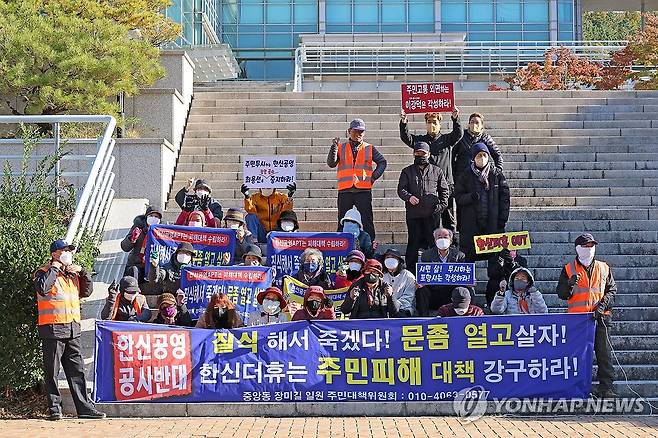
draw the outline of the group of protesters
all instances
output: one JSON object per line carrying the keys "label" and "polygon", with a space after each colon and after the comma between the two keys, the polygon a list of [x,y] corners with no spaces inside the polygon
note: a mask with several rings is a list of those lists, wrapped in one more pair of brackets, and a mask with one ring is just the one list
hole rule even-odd
{"label": "group of protesters", "polygon": [[[426,133],[417,136],[409,133],[407,114],[400,112],[400,139],[411,148],[413,163],[401,170],[397,191],[405,206],[408,237],[405,256],[393,247],[378,253],[372,205],[372,187],[386,170],[386,159],[374,146],[364,141],[366,126],[362,119],[350,121],[347,142],[335,137],[327,155],[328,167],[337,168],[338,202],[338,231],[354,234],[354,245],[333,279],[326,270],[322,251],[308,247],[300,257],[299,269],[291,276],[306,286],[302,306],[289,301],[281,289],[273,285],[257,292],[258,309],[246,318],[249,326],[299,320],[336,319],[337,310],[349,319],[472,316],[484,315],[483,309],[473,304],[474,287],[441,285],[419,286],[413,273],[419,260],[424,263],[463,263],[487,259],[486,301],[490,314],[548,313],[547,306],[524,257],[507,248],[496,254],[476,254],[473,236],[504,233],[510,210],[510,190],[503,174],[503,153],[484,128],[484,115],[471,113],[466,131],[461,126],[457,107],[451,116],[452,130],[441,134],[441,113],[425,113]],[[146,260],[148,227],[162,223],[164,213],[156,207],[148,207],[143,215],[137,216],[120,246],[129,255],[123,278],[111,284],[101,318],[119,321],[134,321],[212,329],[229,329],[245,326],[233,302],[224,293],[214,293],[196,323],[191,317],[181,285],[181,270],[192,263],[196,251],[189,242],[180,243],[166,265],[160,266],[157,252],[152,251]],[[61,398],[56,383],[61,359],[70,382],[77,411],[82,418],[103,418],[87,398],[79,344],[80,324],[79,297],[89,296],[93,285],[89,273],[73,262],[74,246],[60,240],[51,245],[51,260],[35,274],[40,334],[44,341],[44,363],[51,419],[61,418]],[[234,263],[246,266],[266,265],[261,247],[270,231],[295,233],[301,229],[292,203],[297,184],[287,185],[285,192],[270,188],[252,189],[245,184],[240,188],[244,196],[244,208],[229,208],[225,214],[206,179],[191,180],[174,197],[181,210],[174,224],[192,227],[228,228],[236,231]],[[612,368],[607,333],[616,286],[608,264],[594,259],[596,242],[591,234],[582,234],[575,242],[576,257],[561,270],[556,294],[567,301],[569,312],[594,312],[597,322],[595,346],[602,396],[612,396]],[[343,302],[337,308],[325,291],[348,288]],[[157,295],[157,309],[149,309],[147,295]],[[230,254],[221,264],[229,264]]]}

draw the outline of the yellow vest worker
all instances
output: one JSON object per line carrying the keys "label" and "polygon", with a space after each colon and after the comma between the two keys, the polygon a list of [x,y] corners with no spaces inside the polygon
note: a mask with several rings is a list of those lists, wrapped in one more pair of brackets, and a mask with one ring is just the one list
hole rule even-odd
{"label": "yellow vest worker", "polygon": [[597,243],[591,234],[586,233],[580,235],[575,241],[576,259],[566,264],[562,270],[557,286],[556,293],[562,299],[567,301],[568,313],[574,313],[593,312],[593,316],[596,320],[596,328],[594,348],[598,366],[597,380],[599,381],[597,396],[601,398],[616,398],[617,396],[613,390],[614,369],[612,363],[610,340],[611,314],[612,306],[617,289],[611,270],[607,263],[594,259]]}
{"label": "yellow vest worker", "polygon": [[93,283],[90,275],[81,266],[73,264],[73,251],[75,247],[62,240],[57,240],[50,245],[51,261],[36,271],[34,278],[38,312],[38,329],[42,342],[44,377],[49,409],[49,420],[58,420],[62,418],[61,405],[61,396],[58,386],[58,377],[61,364],[64,369],[75,406],[79,418],[96,419],[105,418],[105,414],[96,410],[87,393],[83,359],[81,353],[80,336],[81,330],[80,297],[89,297],[93,290]]}

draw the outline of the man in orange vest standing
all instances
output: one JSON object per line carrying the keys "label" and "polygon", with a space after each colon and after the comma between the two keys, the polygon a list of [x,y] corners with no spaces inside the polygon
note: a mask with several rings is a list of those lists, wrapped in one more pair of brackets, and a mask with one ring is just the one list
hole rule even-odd
{"label": "man in orange vest standing", "polygon": [[[337,168],[338,202],[338,221],[343,218],[346,212],[353,207],[357,208],[361,214],[364,230],[375,240],[375,233],[372,206],[372,184],[383,175],[387,162],[374,146],[363,141],[366,128],[363,119],[355,119],[350,122],[348,132],[349,138],[347,142],[341,144],[339,138],[334,138],[333,143],[327,157],[327,165],[332,168]],[[373,161],[376,166],[373,171]]]}
{"label": "man in orange vest standing", "polygon": [[42,342],[44,377],[47,394],[50,420],[58,420],[62,418],[61,407],[61,396],[58,386],[58,377],[61,361],[76,409],[79,418],[94,419],[105,418],[105,414],[96,410],[87,393],[83,359],[81,353],[80,336],[81,332],[80,297],[89,297],[94,289],[91,275],[82,267],[73,263],[73,251],[75,247],[62,240],[57,240],[50,245],[51,261],[37,270],[34,276],[34,284],[37,295],[38,317],[38,329]]}
{"label": "man in orange vest standing", "polygon": [[617,398],[617,394],[613,391],[614,369],[612,363],[609,329],[611,325],[611,312],[614,299],[617,289],[611,270],[607,263],[594,259],[597,243],[591,234],[587,233],[581,235],[575,240],[576,258],[564,266],[557,285],[556,293],[562,299],[567,301],[568,313],[574,313],[593,312],[596,320],[596,328],[594,348],[598,366],[597,378],[599,382],[598,394],[599,398]]}

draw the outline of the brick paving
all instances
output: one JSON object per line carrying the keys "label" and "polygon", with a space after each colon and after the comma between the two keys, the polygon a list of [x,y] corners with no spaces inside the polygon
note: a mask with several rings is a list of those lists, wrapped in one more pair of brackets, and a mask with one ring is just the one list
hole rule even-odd
{"label": "brick paving", "polygon": [[384,417],[362,418],[265,418],[245,417],[228,419],[216,418],[166,418],[87,420],[68,418],[58,422],[51,422],[44,420],[0,420],[0,437],[50,438],[59,436],[82,437],[107,437],[112,436],[149,438],[198,437],[278,438],[295,437],[338,438],[342,437],[357,438],[368,437],[379,438],[436,437],[441,436],[464,437],[543,437],[658,437],[658,416],[593,416],[522,418],[488,416],[466,424],[454,417],[424,417],[404,418]]}

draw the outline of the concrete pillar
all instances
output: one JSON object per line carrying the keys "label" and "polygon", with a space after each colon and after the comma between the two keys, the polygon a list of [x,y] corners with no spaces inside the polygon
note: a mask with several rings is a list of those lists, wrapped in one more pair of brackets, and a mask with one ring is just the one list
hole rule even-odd
{"label": "concrete pillar", "polygon": [[583,41],[583,4],[582,0],[576,0],[574,5],[574,9],[575,39],[579,41]]}
{"label": "concrete pillar", "polygon": [[437,33],[441,33],[442,29],[441,22],[441,0],[434,0],[435,19],[434,24],[434,32]]}
{"label": "concrete pillar", "polygon": [[318,33],[321,34],[325,34],[326,32],[326,4],[325,0],[319,0],[318,5]]}
{"label": "concrete pillar", "polygon": [[549,0],[549,23],[550,41],[551,45],[556,45],[558,40],[558,15],[557,0]]}

